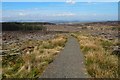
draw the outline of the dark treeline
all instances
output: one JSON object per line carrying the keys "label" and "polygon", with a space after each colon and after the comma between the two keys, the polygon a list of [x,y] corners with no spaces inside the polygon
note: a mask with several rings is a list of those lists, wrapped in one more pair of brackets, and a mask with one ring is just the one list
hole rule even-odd
{"label": "dark treeline", "polygon": [[21,30],[25,31],[30,30],[46,30],[46,29],[44,25],[50,24],[48,25],[55,25],[53,23],[49,23],[45,22],[41,23],[43,22],[36,23],[38,22],[3,22],[2,25],[2,30],[5,31],[20,31],[18,30],[22,31]]}

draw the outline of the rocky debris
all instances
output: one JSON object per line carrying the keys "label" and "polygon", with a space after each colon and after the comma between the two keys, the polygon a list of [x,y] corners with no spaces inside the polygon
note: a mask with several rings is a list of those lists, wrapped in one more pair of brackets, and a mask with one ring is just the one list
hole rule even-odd
{"label": "rocky debris", "polygon": [[55,38],[53,37],[57,34],[54,33],[44,34],[44,32],[37,31],[35,32],[36,31],[31,32],[33,31],[28,32],[26,31],[27,32],[13,31],[7,31],[9,32],[5,31],[7,32],[3,32],[2,40],[4,40],[2,42],[9,45],[9,44],[14,43],[18,43],[18,42],[30,39],[35,40],[46,40],[51,38]]}

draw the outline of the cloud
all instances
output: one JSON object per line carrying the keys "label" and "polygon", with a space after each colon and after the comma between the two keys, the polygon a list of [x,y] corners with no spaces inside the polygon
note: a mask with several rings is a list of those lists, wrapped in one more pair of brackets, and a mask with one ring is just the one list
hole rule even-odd
{"label": "cloud", "polygon": [[26,16],[26,14],[21,12],[17,15],[22,16]]}
{"label": "cloud", "polygon": [[34,8],[34,10],[39,10],[39,8]]}
{"label": "cloud", "polygon": [[90,1],[89,1],[86,3],[89,5],[93,5],[94,3],[94,5],[98,3]]}
{"label": "cloud", "polygon": [[55,14],[54,16],[62,17],[66,17],[75,16],[77,14],[71,13],[63,13],[59,14]]}
{"label": "cloud", "polygon": [[95,13],[93,13],[93,16],[97,16],[97,14]]}
{"label": "cloud", "polygon": [[67,0],[66,3],[73,4],[75,4],[75,0]]}

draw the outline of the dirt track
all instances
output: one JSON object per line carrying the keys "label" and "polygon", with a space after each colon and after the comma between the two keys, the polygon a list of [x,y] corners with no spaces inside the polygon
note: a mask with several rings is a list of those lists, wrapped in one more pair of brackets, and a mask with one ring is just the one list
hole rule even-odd
{"label": "dirt track", "polygon": [[67,40],[69,41],[67,42],[65,47],[63,51],[61,51],[61,52],[56,58],[53,63],[51,63],[48,67],[43,73],[41,76],[41,78],[87,78],[89,77],[86,70],[85,71],[84,59],[83,55],[80,51],[80,47],[79,44],[75,38],[71,37]]}

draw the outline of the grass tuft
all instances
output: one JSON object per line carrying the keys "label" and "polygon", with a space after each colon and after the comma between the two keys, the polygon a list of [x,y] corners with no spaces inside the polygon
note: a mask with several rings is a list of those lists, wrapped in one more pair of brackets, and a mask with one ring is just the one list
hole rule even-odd
{"label": "grass tuft", "polygon": [[83,35],[82,33],[73,33],[72,36],[75,36],[78,40],[80,44],[80,47],[82,51],[84,54],[85,58],[85,62],[88,73],[92,76],[90,77],[101,78],[118,78],[118,56],[114,55],[111,55],[112,48],[110,47],[115,45],[114,43],[116,42],[108,40],[104,38],[98,37],[94,37],[90,35],[86,34]]}
{"label": "grass tuft", "polygon": [[[62,48],[63,50],[63,48],[65,44],[67,39],[66,36],[62,35],[57,35],[54,39],[46,40],[47,41],[31,40],[27,40],[20,43],[20,45],[19,45],[15,43],[11,44],[12,45],[7,45],[5,48],[10,50],[11,52],[8,51],[7,56],[3,56],[3,78],[38,78],[47,66],[49,64],[53,61],[55,57]],[[22,54],[13,55],[9,55],[16,52],[16,50]]]}

